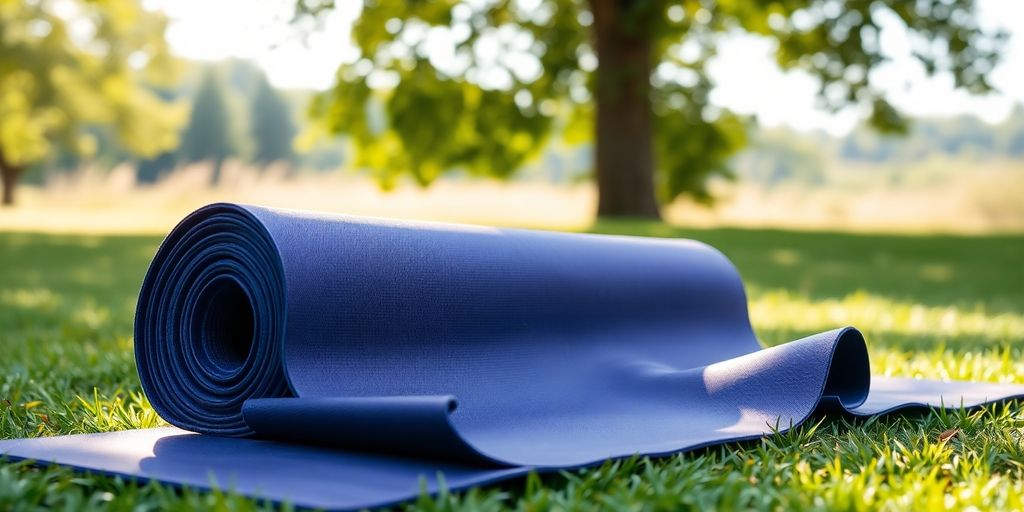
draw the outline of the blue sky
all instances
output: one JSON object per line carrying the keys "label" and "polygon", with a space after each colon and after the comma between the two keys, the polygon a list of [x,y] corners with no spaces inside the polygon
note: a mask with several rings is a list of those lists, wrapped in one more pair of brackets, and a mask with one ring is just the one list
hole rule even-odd
{"label": "blue sky", "polygon": [[[287,23],[293,4],[290,0],[251,1],[243,0],[145,0],[148,7],[165,11],[172,20],[167,36],[174,52],[186,58],[209,60],[238,57],[251,59],[266,70],[271,81],[279,87],[324,88],[330,85],[339,63],[356,60],[360,54],[349,42],[350,23],[358,14],[359,2],[338,2],[341,8],[330,15],[323,27],[314,31],[304,40],[296,36],[294,28]],[[871,74],[871,80],[886,91],[891,101],[908,114],[938,116],[972,113],[994,123],[1006,117],[1015,102],[1024,102],[1024,2],[1017,0],[978,0],[981,20],[985,27],[1006,29],[1011,35],[1003,62],[992,74],[991,80],[1001,92],[985,97],[976,97],[954,90],[950,76],[926,77],[923,68],[910,58],[907,36],[896,21],[882,26],[882,48],[894,60]],[[734,34],[724,41],[715,60],[708,65],[716,86],[711,102],[741,113],[754,115],[766,126],[785,125],[799,130],[824,129],[837,135],[849,132],[867,112],[855,107],[833,114],[817,109],[813,100],[818,85],[812,78],[798,71],[783,73],[774,63],[772,41],[743,34]]]}

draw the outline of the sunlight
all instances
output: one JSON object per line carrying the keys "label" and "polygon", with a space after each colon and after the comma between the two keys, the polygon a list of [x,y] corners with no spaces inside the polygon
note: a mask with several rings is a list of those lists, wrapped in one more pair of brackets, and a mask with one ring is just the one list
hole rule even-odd
{"label": "sunlight", "polygon": [[861,291],[839,298],[812,300],[800,294],[784,290],[751,293],[750,312],[755,329],[769,331],[795,331],[808,332],[845,325],[864,326],[870,347],[884,342],[887,335],[971,338],[979,342],[997,345],[1017,340],[1024,329],[1024,313],[993,313],[981,305],[968,309],[951,306],[930,306],[892,299],[884,296]]}

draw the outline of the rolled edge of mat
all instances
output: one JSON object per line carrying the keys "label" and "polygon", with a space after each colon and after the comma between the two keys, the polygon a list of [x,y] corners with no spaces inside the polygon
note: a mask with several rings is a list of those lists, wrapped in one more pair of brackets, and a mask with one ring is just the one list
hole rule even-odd
{"label": "rolled edge of mat", "polygon": [[282,349],[286,318],[286,285],[278,248],[263,224],[243,206],[220,203],[203,207],[183,219],[164,240],[151,263],[139,295],[135,325],[135,355],[142,386],[157,414],[173,425],[196,432],[247,437],[253,434],[242,418],[242,404],[249,398],[291,396],[284,372]]}

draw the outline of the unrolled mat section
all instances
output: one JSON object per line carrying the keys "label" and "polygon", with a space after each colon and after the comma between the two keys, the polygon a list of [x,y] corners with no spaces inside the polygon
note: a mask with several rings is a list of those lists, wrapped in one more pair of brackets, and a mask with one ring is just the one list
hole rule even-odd
{"label": "unrolled mat section", "polygon": [[529,472],[578,467],[635,454],[661,455],[791,428],[817,412],[867,416],[907,407],[972,406],[1024,394],[1024,386],[871,378],[865,341],[857,329],[843,328],[762,350],[750,326],[742,283],[733,265],[717,250],[694,241],[554,233],[331,216],[216,203],[192,213],[169,234],[154,259],[139,296],[134,343],[141,383],[153,407],[173,428],[0,442],[0,453],[83,469],[203,488],[216,485],[267,499],[330,509],[351,509],[395,503],[438,488],[438,474],[454,490]]}

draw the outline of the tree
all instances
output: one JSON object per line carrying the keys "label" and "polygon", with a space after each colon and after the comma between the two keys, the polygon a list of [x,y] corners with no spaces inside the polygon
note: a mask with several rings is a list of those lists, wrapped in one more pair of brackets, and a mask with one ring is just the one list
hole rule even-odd
{"label": "tree", "polygon": [[182,137],[180,152],[182,160],[186,162],[211,161],[217,171],[225,158],[235,154],[228,109],[223,93],[223,89],[214,70],[209,69],[204,73],[194,99],[188,124]]}
{"label": "tree", "polygon": [[[883,17],[901,21],[916,42],[915,55],[930,73],[950,72],[959,86],[977,94],[990,90],[986,75],[996,61],[1004,34],[983,32],[977,24],[973,0],[919,0],[915,2],[886,2],[879,0],[552,0],[436,1],[373,0],[365,2],[351,33],[362,58],[339,68],[336,85],[313,103],[311,112],[329,132],[349,132],[359,148],[359,161],[376,171],[386,186],[405,171],[425,185],[447,169],[459,168],[482,174],[507,176],[543,145],[553,131],[566,129],[555,120],[573,119],[592,124],[600,215],[658,217],[657,196],[666,201],[682,194],[708,201],[707,177],[729,174],[728,159],[746,143],[744,119],[709,105],[710,81],[705,67],[723,33],[741,31],[769,37],[777,42],[777,59],[782,68],[801,68],[821,79],[820,101],[833,109],[857,102],[872,107],[871,124],[890,131],[904,129],[905,121],[871,81],[869,72],[887,59],[878,40]],[[318,16],[334,7],[334,0],[297,0],[297,17]]]}
{"label": "tree", "polygon": [[260,164],[266,164],[277,161],[289,162],[294,158],[293,145],[293,140],[296,134],[296,130],[290,107],[276,90],[270,84],[262,74],[257,84],[250,108],[250,131],[255,147],[253,160]]}
{"label": "tree", "polygon": [[997,130],[997,135],[1001,141],[1000,145],[1002,154],[1012,157],[1019,157],[1024,156],[1024,106],[1017,104],[1013,109],[1007,119],[998,125]]}
{"label": "tree", "polygon": [[0,1],[0,177],[3,205],[13,205],[16,185],[28,166],[41,162],[54,153],[55,146],[88,153],[97,145],[87,130],[97,126],[109,126],[125,147],[142,156],[154,155],[177,144],[176,130],[181,118],[175,106],[158,98],[144,84],[169,81],[174,67],[163,38],[166,21],[164,17],[144,10],[136,0],[39,0],[32,2]]}

